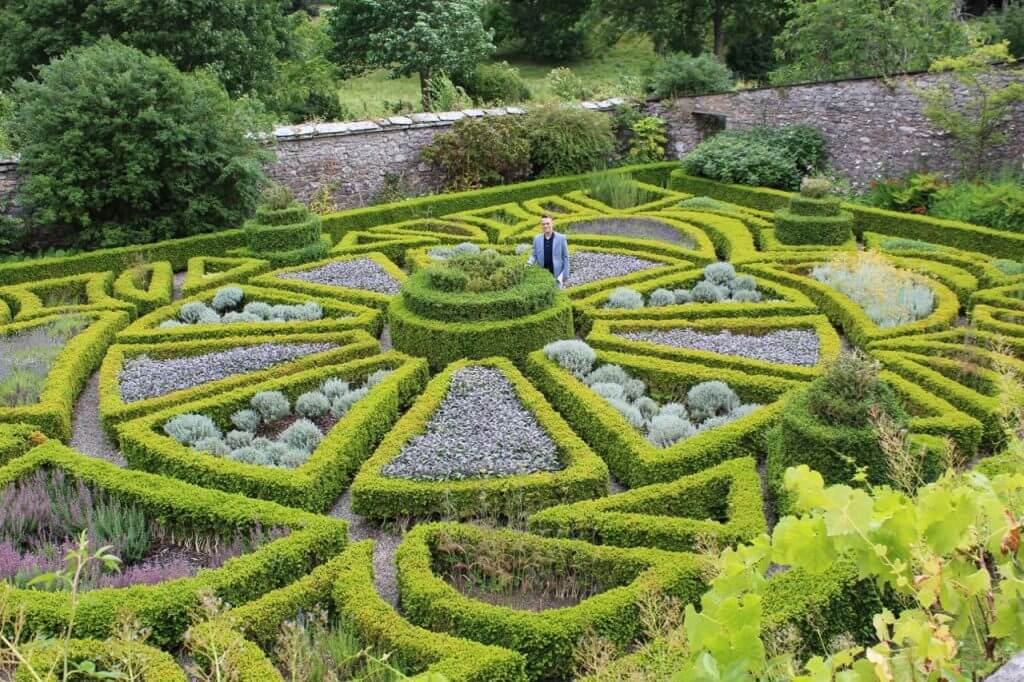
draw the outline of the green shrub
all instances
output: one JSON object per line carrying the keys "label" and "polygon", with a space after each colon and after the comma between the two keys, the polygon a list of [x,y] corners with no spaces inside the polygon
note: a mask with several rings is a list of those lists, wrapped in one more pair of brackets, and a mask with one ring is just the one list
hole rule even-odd
{"label": "green shrub", "polygon": [[517,69],[506,62],[498,63],[482,63],[477,65],[472,72],[464,76],[456,77],[456,81],[476,103],[498,105],[522,102],[531,99],[531,91]]}
{"label": "green shrub", "polygon": [[17,109],[9,121],[24,178],[19,193],[31,220],[37,242],[84,248],[138,243],[191,235],[240,224],[254,210],[263,178],[260,164],[265,155],[252,134],[256,122],[207,74],[185,75],[163,58],[150,56],[105,38],[91,47],[78,49],[42,68],[38,80],[18,82],[13,93]]}
{"label": "green shrub", "polygon": [[685,53],[668,54],[654,69],[648,87],[653,96],[660,98],[673,98],[729,91],[733,86],[733,73],[712,55],[706,53],[696,56]]}
{"label": "green shrub", "polygon": [[905,178],[890,178],[880,182],[872,181],[867,192],[858,200],[868,205],[889,210],[914,212],[920,214],[927,213],[936,197],[949,184],[936,173],[911,173]]}
{"label": "green shrub", "polygon": [[518,284],[524,280],[526,272],[519,259],[502,256],[493,251],[477,254],[455,255],[427,268],[426,273],[431,286],[442,291],[451,292],[467,291],[473,293],[482,293],[505,290]]}
{"label": "green shrub", "polygon": [[687,174],[732,183],[797,191],[804,177],[822,169],[826,156],[826,143],[821,133],[808,125],[773,127],[758,127],[748,130],[731,130],[723,132],[702,143],[683,159],[683,168]]}
{"label": "green shrub", "polygon": [[527,123],[531,148],[531,157],[537,177],[549,177],[578,174],[605,168],[616,150],[611,118],[602,113],[583,109],[550,106],[536,109],[529,114]]}
{"label": "green shrub", "polygon": [[996,181],[979,183],[959,182],[939,192],[931,206],[930,214],[938,217],[986,226],[996,229],[1017,232],[1024,232],[1024,184],[1018,179],[1008,177]]}
{"label": "green shrub", "polygon": [[807,395],[807,406],[810,413],[817,419],[831,426],[869,427],[872,409],[878,409],[901,423],[908,418],[889,385],[879,379],[880,366],[878,362],[858,353],[846,353],[839,356],[827,369],[824,375],[812,384]]}
{"label": "green shrub", "polygon": [[547,77],[547,83],[552,93],[562,101],[575,102],[588,99],[592,92],[584,81],[568,67],[559,67],[552,70]]}
{"label": "green shrub", "polygon": [[1024,58],[1024,3],[1019,0],[1013,0],[999,15],[998,22],[1002,32],[1002,37],[1009,42],[1010,53],[1019,59]]}
{"label": "green shrub", "polygon": [[517,182],[532,177],[531,153],[525,117],[511,115],[497,118],[467,118],[456,122],[451,132],[441,134],[436,137],[433,144],[423,150],[422,157],[445,175],[445,187],[450,190],[463,190]]}

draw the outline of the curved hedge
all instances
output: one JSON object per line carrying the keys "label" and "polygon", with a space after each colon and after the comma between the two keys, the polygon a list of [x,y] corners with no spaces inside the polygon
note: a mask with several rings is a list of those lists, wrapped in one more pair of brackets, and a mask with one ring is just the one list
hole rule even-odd
{"label": "curved hedge", "polygon": [[250,282],[255,286],[283,289],[297,293],[329,299],[339,297],[351,303],[376,308],[385,308],[393,295],[358,288],[325,284],[286,277],[290,275],[311,271],[334,263],[360,259],[368,259],[374,262],[400,285],[407,281],[407,275],[384,254],[376,251],[357,254],[339,255],[334,257],[280,269],[256,277]]}
{"label": "curved hedge", "polygon": [[[509,361],[501,358],[491,358],[480,361],[460,361],[450,365],[433,379],[422,394],[388,434],[371,458],[363,465],[351,486],[353,512],[373,519],[476,516],[509,517],[563,502],[598,497],[608,492],[608,471],[603,461],[580,439],[547,403],[544,398]],[[388,477],[382,474],[382,469],[399,454],[411,438],[422,432],[448,393],[453,375],[462,368],[476,365],[498,369],[509,381],[524,408],[534,415],[541,427],[556,444],[563,469],[556,472],[543,472],[519,476],[442,481],[423,481]]]}
{"label": "curved hedge", "polygon": [[207,290],[214,289],[230,283],[244,283],[256,276],[268,271],[271,266],[269,261],[255,258],[196,256],[188,260],[186,273],[181,290],[183,296],[190,297]]}
{"label": "curved hedge", "polygon": [[455,361],[466,358],[479,359],[494,356],[505,356],[522,363],[528,353],[552,341],[573,336],[573,312],[568,299],[563,292],[557,292],[553,306],[532,315],[506,320],[471,322],[444,322],[421,317],[411,312],[400,297],[394,298],[388,308],[392,342],[395,348],[411,355],[427,358],[432,368],[439,369]]}
{"label": "curved hedge", "polygon": [[471,322],[508,320],[537,314],[553,306],[556,295],[556,281],[546,269],[532,267],[526,269],[523,281],[505,289],[480,293],[443,291],[433,287],[430,282],[430,273],[426,270],[421,270],[413,274],[403,287],[401,294],[404,306],[412,314],[428,319],[446,322]]}

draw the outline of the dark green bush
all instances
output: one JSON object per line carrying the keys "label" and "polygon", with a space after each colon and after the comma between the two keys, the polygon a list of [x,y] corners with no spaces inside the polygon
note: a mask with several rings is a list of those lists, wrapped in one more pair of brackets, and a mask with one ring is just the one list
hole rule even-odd
{"label": "dark green bush", "polygon": [[1024,184],[1010,177],[996,181],[979,183],[959,182],[939,192],[932,204],[929,213],[938,217],[981,225],[996,229],[1017,232],[1024,232]]}
{"label": "dark green bush", "polygon": [[1014,0],[999,16],[999,25],[1001,29],[1003,38],[1009,42],[1011,54],[1019,59],[1024,58],[1024,3],[1020,0]]}
{"label": "dark green bush", "polygon": [[866,428],[871,426],[871,415],[874,410],[880,410],[898,422],[905,422],[908,416],[890,386],[879,379],[880,364],[861,353],[843,353],[827,369],[824,375],[813,383],[808,392],[807,408],[812,416],[827,425]]}
{"label": "dark green bush", "polygon": [[615,151],[615,139],[610,117],[603,113],[582,109],[550,106],[533,110],[528,117],[528,127],[531,146],[531,154],[536,176],[547,177],[579,174],[603,168],[610,162]]}
{"label": "dark green bush", "polygon": [[519,259],[502,256],[492,251],[483,253],[458,255],[452,256],[443,262],[435,264],[427,268],[429,283],[436,289],[449,292],[466,291],[474,293],[482,293],[507,289],[523,281],[526,272]]}
{"label": "dark green bush", "polygon": [[457,122],[451,131],[437,136],[431,146],[424,149],[421,156],[445,174],[447,190],[463,190],[521,181],[531,178],[530,144],[527,134],[527,124],[523,116],[505,116],[496,118],[466,119]]}
{"label": "dark green bush", "polygon": [[517,69],[504,62],[499,63],[482,63],[477,65],[471,73],[455,78],[456,83],[464,88],[467,94],[478,104],[511,104],[525,101],[531,99],[531,91]]}
{"label": "dark green bush", "polygon": [[889,210],[914,212],[920,214],[927,213],[939,192],[949,184],[937,173],[915,172],[904,178],[892,178],[881,181],[872,181],[867,192],[860,199],[861,203]]}
{"label": "dark green bush", "polygon": [[684,158],[682,163],[685,173],[724,182],[781,189],[794,191],[799,189],[802,178],[821,170],[826,158],[826,143],[820,132],[806,124],[777,127],[758,127],[747,130],[727,130],[703,142]]}
{"label": "dark green bush", "polygon": [[351,113],[341,104],[338,95],[341,83],[335,65],[326,57],[332,44],[325,30],[326,21],[313,21],[305,12],[299,11],[287,17],[283,23],[287,28],[285,48],[279,56],[273,79],[268,80],[260,89],[260,99],[280,122],[299,123],[314,120],[334,121],[353,117]]}
{"label": "dark green bush", "polygon": [[242,105],[231,100],[221,85],[208,73],[182,74],[168,61],[105,38],[90,47],[76,49],[41,69],[38,81],[19,81],[14,88],[15,110],[9,125],[24,179],[19,192],[33,228],[34,244],[22,244],[21,248],[60,247],[92,248],[156,241],[234,227],[242,223],[254,209],[264,180],[260,163],[267,157],[251,133],[260,128]]}
{"label": "dark green bush", "polygon": [[733,75],[729,68],[708,53],[695,56],[684,53],[674,53],[666,56],[655,68],[650,78],[648,88],[655,97],[664,98],[672,98],[732,90],[733,84]]}

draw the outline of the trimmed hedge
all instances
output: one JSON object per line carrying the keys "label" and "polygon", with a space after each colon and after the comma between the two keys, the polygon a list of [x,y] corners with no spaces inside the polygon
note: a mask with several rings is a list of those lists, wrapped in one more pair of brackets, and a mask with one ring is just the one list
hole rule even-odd
{"label": "trimmed hedge", "polygon": [[562,292],[558,292],[551,307],[532,315],[505,320],[473,322],[445,322],[421,317],[410,311],[401,297],[395,297],[389,306],[388,311],[392,342],[395,348],[411,355],[427,358],[432,368],[436,370],[460,359],[480,359],[493,356],[506,356],[521,364],[529,352],[555,340],[573,337],[573,312],[567,296]]}
{"label": "trimmed hedge", "polygon": [[130,268],[121,273],[113,282],[113,297],[133,304],[138,314],[145,314],[159,307],[170,303],[172,299],[174,274],[170,263],[165,261],[141,266],[140,268]]}
{"label": "trimmed hedge", "polygon": [[317,297],[329,299],[341,298],[348,302],[375,308],[386,308],[393,295],[351,287],[337,286],[284,277],[286,275],[311,271],[338,262],[365,259],[369,259],[378,265],[400,285],[406,282],[408,276],[383,253],[367,252],[362,254],[342,255],[273,271],[255,278],[251,281],[251,285],[281,289]]}
{"label": "trimmed hedge", "polygon": [[12,459],[28,452],[33,446],[33,434],[37,432],[37,428],[33,425],[18,423],[12,424],[0,424],[0,465],[5,464]]}
{"label": "trimmed hedge", "polygon": [[432,320],[447,322],[475,322],[509,320],[534,315],[550,308],[554,305],[557,289],[555,279],[548,271],[541,268],[526,268],[524,279],[519,283],[504,289],[478,293],[466,291],[446,291],[434,288],[431,283],[430,274],[425,268],[413,274],[403,287],[401,295],[404,306],[411,314]]}
{"label": "trimmed hedge", "polygon": [[993,264],[993,257],[977,252],[964,251],[941,245],[934,245],[934,249],[916,248],[884,245],[889,241],[900,239],[865,231],[862,235],[866,247],[879,250],[883,253],[921,260],[931,260],[955,266],[968,272],[976,278],[979,286],[988,287],[996,286],[1006,282],[1009,278]]}
{"label": "trimmed hedge", "polygon": [[[93,320],[92,324],[68,341],[53,363],[44,381],[38,402],[31,405],[12,407],[0,406],[0,423],[22,422],[34,424],[46,435],[66,441],[71,437],[71,423],[75,400],[86,384],[90,376],[99,366],[108,347],[113,343],[117,333],[128,325],[129,320],[127,312],[102,312],[85,314],[83,318]],[[61,314],[0,326],[0,336],[6,336],[65,319]]]}
{"label": "trimmed hedge", "polygon": [[[81,593],[73,633],[74,637],[103,639],[110,635],[119,611],[128,610],[152,631],[151,643],[164,649],[176,646],[189,624],[189,611],[198,605],[198,591],[209,588],[230,604],[244,604],[282,585],[289,584],[342,549],[348,540],[346,522],[244,497],[206,489],[147,473],[123,469],[98,459],[81,455],[51,440],[0,468],[0,488],[43,468],[56,468],[112,494],[124,503],[137,505],[150,517],[169,525],[196,531],[223,534],[258,524],[264,528],[292,528],[288,536],[263,545],[251,553],[228,560],[221,568],[202,571],[196,576],[148,586],[98,589]],[[67,624],[69,602],[67,593],[11,589],[8,605],[15,611],[24,607],[28,634],[56,633]]]}
{"label": "trimmed hedge", "polygon": [[159,328],[160,323],[176,318],[181,307],[191,302],[200,301],[209,305],[215,295],[215,291],[206,291],[191,297],[177,301],[140,318],[134,322],[118,336],[118,343],[155,343],[203,339],[265,335],[283,331],[290,333],[310,333],[333,332],[361,329],[368,331],[375,336],[379,336],[383,325],[382,311],[339,301],[303,295],[291,292],[247,285],[237,285],[244,292],[245,302],[258,300],[273,304],[300,304],[311,300],[323,308],[324,318],[313,321],[293,321],[285,323],[263,322],[183,325],[171,328]]}
{"label": "trimmed hedge", "polygon": [[935,295],[936,305],[932,313],[918,321],[889,328],[881,328],[871,320],[859,305],[830,287],[807,276],[790,272],[791,269],[808,269],[823,261],[815,260],[806,262],[785,263],[782,267],[769,264],[748,264],[741,267],[741,271],[762,278],[772,280],[801,291],[814,301],[833,323],[843,330],[852,343],[862,347],[875,340],[895,336],[939,330],[954,324],[959,314],[960,304],[955,294],[940,282],[932,280],[928,282]]}
{"label": "trimmed hedge", "polygon": [[[207,487],[234,492],[314,511],[323,511],[335,502],[352,476],[398,419],[401,409],[426,386],[428,377],[426,363],[394,352],[332,366],[324,366],[221,392],[214,396],[183,404],[121,424],[116,428],[124,456],[132,467],[177,478]],[[175,441],[162,432],[163,424],[178,414],[194,413],[206,415],[222,426],[228,424],[231,413],[247,407],[251,397],[262,391],[282,391],[293,401],[301,394],[316,388],[327,378],[340,377],[350,382],[361,381],[378,369],[395,370],[356,404],[328,433],[307,462],[295,469],[282,469],[244,463],[194,450]]]}
{"label": "trimmed hedge", "polygon": [[[647,549],[601,547],[578,541],[547,539],[507,530],[489,530],[467,525],[447,524],[421,524],[407,533],[397,553],[400,602],[410,621],[423,627],[518,651],[526,658],[527,675],[531,680],[570,679],[574,668],[573,652],[586,636],[601,636],[623,649],[642,634],[639,616],[640,602],[655,592],[679,598],[685,603],[696,602],[706,588],[705,577],[712,561],[702,556]],[[443,559],[439,546],[445,540],[466,547],[484,541],[513,548],[516,553],[535,552],[541,556],[550,555],[550,571],[557,576],[569,567],[600,582],[608,589],[573,606],[540,612],[523,611],[490,604],[467,597],[433,573]]]}
{"label": "trimmed hedge", "polygon": [[[134,318],[137,313],[136,306],[126,301],[116,299],[110,295],[115,278],[114,273],[108,271],[48,279],[0,288],[0,299],[6,299],[14,315],[14,321],[22,321],[48,315],[61,314],[88,313],[102,311],[124,311]],[[85,303],[76,303],[59,298],[70,291],[77,297],[84,297]],[[47,296],[57,296],[55,300],[47,301]]]}
{"label": "trimmed hedge", "polygon": [[842,245],[852,238],[853,217],[849,212],[841,211],[836,215],[808,215],[797,213],[789,209],[780,209],[774,216],[775,227],[774,236],[782,245]]}
{"label": "trimmed hedge", "polygon": [[[604,463],[570,428],[511,362],[503,358],[491,358],[480,361],[460,361],[448,366],[442,373],[434,377],[423,393],[387,435],[374,454],[361,468],[351,487],[353,512],[373,519],[418,518],[443,516],[462,517],[509,517],[559,503],[604,496],[608,489],[608,470]],[[422,432],[448,393],[453,375],[462,368],[479,365],[497,369],[508,379],[524,408],[534,415],[543,430],[555,442],[563,469],[556,472],[541,472],[527,475],[443,481],[424,481],[387,477],[381,470],[400,453],[411,438]]]}
{"label": "trimmed hedge", "polygon": [[533,514],[529,519],[530,531],[546,536],[581,539],[595,544],[625,547],[650,547],[674,551],[693,551],[707,538],[712,538],[722,547],[747,542],[768,530],[764,514],[760,479],[754,458],[744,457],[724,462],[716,466],[671,482],[641,487],[609,497],[552,507]]}
{"label": "trimmed hedge", "polygon": [[[171,655],[153,647],[133,641],[103,641],[95,639],[75,639],[68,642],[67,657],[72,664],[87,661],[97,662],[97,670],[105,671],[104,661],[116,661],[131,657],[137,675],[132,682],[187,682],[187,676]],[[37,682],[41,679],[52,682],[58,678],[46,675],[47,671],[54,669],[61,672],[61,652],[54,642],[29,645],[25,650],[27,660],[22,662],[15,671],[14,682]],[[145,672],[138,676],[140,670]]]}
{"label": "trimmed hedge", "polygon": [[[1024,260],[1024,234],[1016,234],[962,222],[887,210],[846,202],[842,207],[854,215],[854,231],[859,234],[868,231],[887,235],[933,242],[971,251],[978,251],[995,257]],[[790,199],[790,194],[779,190],[726,184],[686,175],[679,169],[670,174],[669,189],[701,195],[764,210],[783,209]]]}
{"label": "trimmed hedge", "polygon": [[980,304],[1024,313],[1024,285],[1016,283],[987,289],[975,292],[970,301],[975,305]]}
{"label": "trimmed hedge", "polygon": [[351,255],[375,252],[380,253],[400,266],[407,265],[405,255],[408,250],[439,245],[443,242],[438,238],[430,236],[412,236],[406,237],[358,231],[347,233],[330,252],[335,255]]}
{"label": "trimmed hedge", "polygon": [[[726,215],[675,208],[658,213],[689,223],[696,225],[705,231],[714,245],[718,259],[736,262],[742,262],[758,253],[757,239],[760,229],[756,232],[751,229],[747,218],[736,215]],[[764,227],[770,227],[770,223],[765,222]]]}
{"label": "trimmed hedge", "polygon": [[708,468],[727,460],[760,453],[765,430],[787,406],[791,390],[803,383],[779,377],[752,375],[745,372],[598,350],[598,364],[615,363],[645,382],[652,398],[671,400],[684,396],[689,387],[702,381],[719,380],[726,382],[746,402],[760,403],[764,406],[751,414],[729,423],[691,437],[665,449],[654,446],[612,406],[601,399],[586,385],[539,351],[532,353],[527,359],[527,375],[576,431],[606,462],[615,479],[631,488],[670,480]]}
{"label": "trimmed hedge", "polygon": [[[824,315],[744,318],[725,318],[637,320],[597,320],[585,340],[593,347],[630,354],[637,353],[675,361],[697,363],[707,366],[716,366],[752,373],[773,375],[791,379],[811,379],[821,374],[823,367],[841,353],[841,341],[837,333]],[[740,356],[632,340],[621,337],[618,333],[668,330],[676,328],[687,328],[702,332],[730,331],[735,334],[762,335],[785,329],[802,329],[814,331],[819,341],[819,361],[812,367],[776,363]]]}
{"label": "trimmed hedge", "polygon": [[181,288],[182,295],[187,297],[231,283],[244,283],[256,276],[269,271],[271,266],[269,261],[255,258],[199,256],[188,259],[186,275]]}
{"label": "trimmed hedge", "polygon": [[643,213],[662,208],[676,203],[688,197],[686,194],[668,190],[660,186],[635,181],[630,184],[638,188],[642,196],[648,200],[631,207],[619,208],[608,205],[595,196],[592,187],[567,193],[564,197],[572,202],[600,213],[614,213],[618,212],[635,213]]}
{"label": "trimmed hedge", "polygon": [[[294,372],[328,364],[337,364],[376,354],[380,349],[378,340],[361,330],[318,334],[298,334],[288,333],[263,336],[249,336],[150,344],[119,344],[111,346],[104,357],[99,376],[99,411],[104,430],[113,441],[117,438],[116,426],[126,420],[250,384],[287,376]],[[319,343],[335,343],[337,348],[287,361],[260,371],[234,375],[154,397],[127,403],[122,400],[119,375],[128,359],[144,355],[154,359],[164,359],[211,353],[267,343],[280,344]]]}
{"label": "trimmed hedge", "polygon": [[1003,309],[984,304],[978,304],[973,307],[971,321],[977,329],[1011,337],[1024,337],[1024,311]]}

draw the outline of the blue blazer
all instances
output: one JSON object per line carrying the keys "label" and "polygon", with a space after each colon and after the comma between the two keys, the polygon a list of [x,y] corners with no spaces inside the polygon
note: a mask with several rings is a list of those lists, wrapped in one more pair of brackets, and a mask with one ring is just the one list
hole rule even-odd
{"label": "blue blazer", "polygon": [[[555,232],[552,237],[554,241],[552,245],[552,258],[555,277],[562,276],[563,282],[567,284],[570,274],[570,259],[567,241],[564,235]],[[533,251],[528,261],[530,265],[544,266],[544,236],[542,232],[534,237],[533,244]]]}

